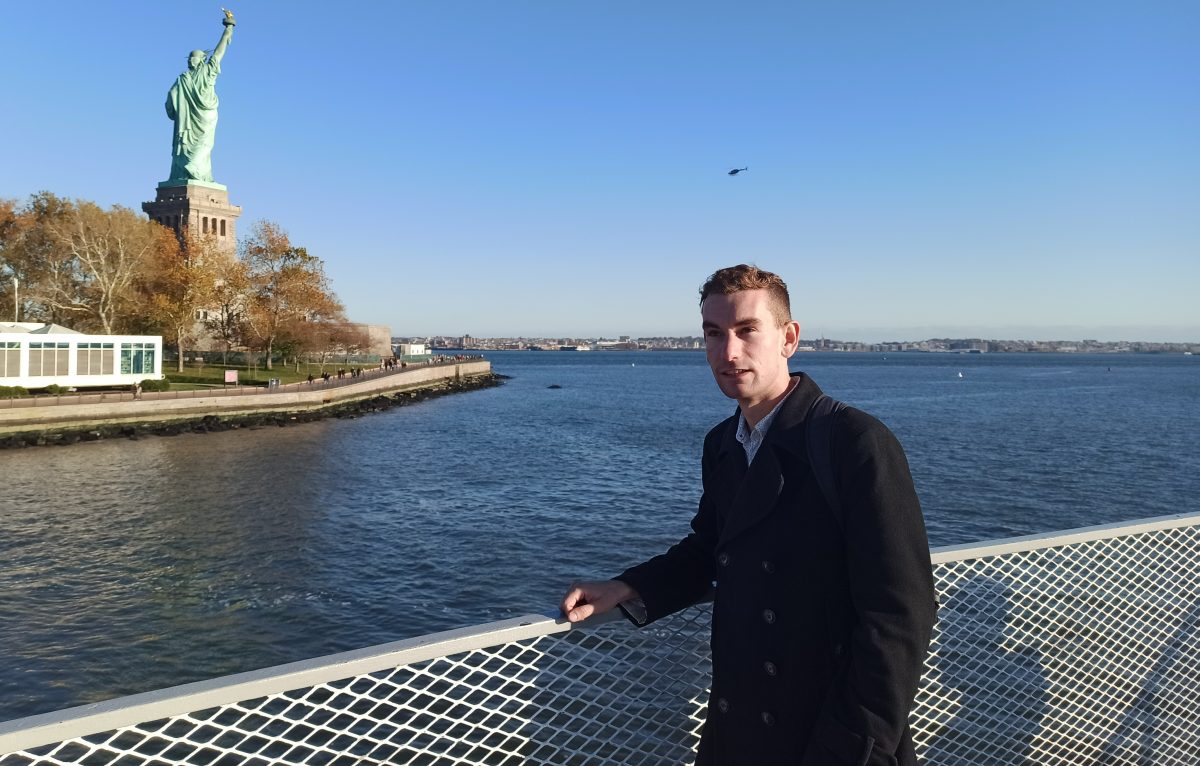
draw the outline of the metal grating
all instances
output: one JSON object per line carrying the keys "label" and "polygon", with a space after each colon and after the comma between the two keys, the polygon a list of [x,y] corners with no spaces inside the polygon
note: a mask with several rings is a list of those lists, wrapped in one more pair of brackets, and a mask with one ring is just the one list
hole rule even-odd
{"label": "metal grating", "polygon": [[913,718],[919,750],[927,764],[1188,764],[1200,763],[1200,526],[1193,525],[936,563],[935,574],[940,603],[939,620]]}
{"label": "metal grating", "polygon": [[[638,631],[617,620],[573,629],[546,617],[508,621],[51,714],[0,724],[0,766],[186,764],[198,766],[392,764],[428,766],[459,764],[662,764],[690,762],[703,719],[707,691],[709,610],[702,605]],[[1196,766],[1200,755],[1200,515],[934,552],[935,573],[942,610],[912,719],[919,756],[930,766],[1037,764]]]}

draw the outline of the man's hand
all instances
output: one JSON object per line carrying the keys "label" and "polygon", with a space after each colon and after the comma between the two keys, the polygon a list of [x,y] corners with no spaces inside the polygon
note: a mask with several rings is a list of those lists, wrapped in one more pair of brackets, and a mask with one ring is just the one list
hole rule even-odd
{"label": "man's hand", "polygon": [[637,592],[624,582],[617,580],[581,582],[572,584],[561,604],[561,609],[567,620],[573,623],[581,621],[591,616],[606,613],[622,602],[638,598]]}

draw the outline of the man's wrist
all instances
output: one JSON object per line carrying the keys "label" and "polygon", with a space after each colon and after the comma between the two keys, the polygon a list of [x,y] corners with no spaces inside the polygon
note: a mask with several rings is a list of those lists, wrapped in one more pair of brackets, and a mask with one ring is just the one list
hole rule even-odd
{"label": "man's wrist", "polygon": [[639,599],[640,597],[636,590],[626,582],[622,580],[614,578],[612,581],[620,586],[621,592],[617,599],[618,603],[626,601]]}

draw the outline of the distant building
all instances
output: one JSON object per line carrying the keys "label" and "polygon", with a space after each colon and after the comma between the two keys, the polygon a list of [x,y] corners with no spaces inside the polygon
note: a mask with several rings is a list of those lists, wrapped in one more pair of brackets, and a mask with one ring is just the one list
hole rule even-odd
{"label": "distant building", "polygon": [[424,356],[429,354],[429,350],[426,344],[422,343],[401,343],[395,345],[395,356],[408,357]]}
{"label": "distant building", "polygon": [[55,324],[31,323],[0,323],[0,386],[19,386],[27,388],[44,388],[51,385],[70,387],[107,387],[132,385],[147,379],[162,379],[162,336],[104,335],[86,335]]}
{"label": "distant building", "polygon": [[381,325],[353,323],[351,326],[357,329],[364,334],[367,340],[367,346],[365,353],[382,356],[390,356],[392,352],[390,333],[390,327]]}

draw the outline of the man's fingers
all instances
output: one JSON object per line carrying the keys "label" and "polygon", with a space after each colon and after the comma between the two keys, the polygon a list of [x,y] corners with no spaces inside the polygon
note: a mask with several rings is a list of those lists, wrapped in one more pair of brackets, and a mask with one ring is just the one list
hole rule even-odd
{"label": "man's fingers", "polygon": [[598,614],[606,613],[612,609],[624,598],[629,591],[628,587],[617,581],[574,582],[563,599],[560,608],[569,621],[576,622]]}
{"label": "man's fingers", "polygon": [[596,612],[595,602],[598,595],[590,592],[586,583],[574,584],[564,598],[560,609],[570,622],[576,622],[586,619]]}
{"label": "man's fingers", "polygon": [[566,613],[567,620],[572,623],[581,621],[589,617],[594,613],[595,609],[591,604],[583,604]]}
{"label": "man's fingers", "polygon": [[565,614],[569,614],[581,601],[583,596],[582,590],[576,586],[572,586],[564,597],[560,607],[561,611]]}

